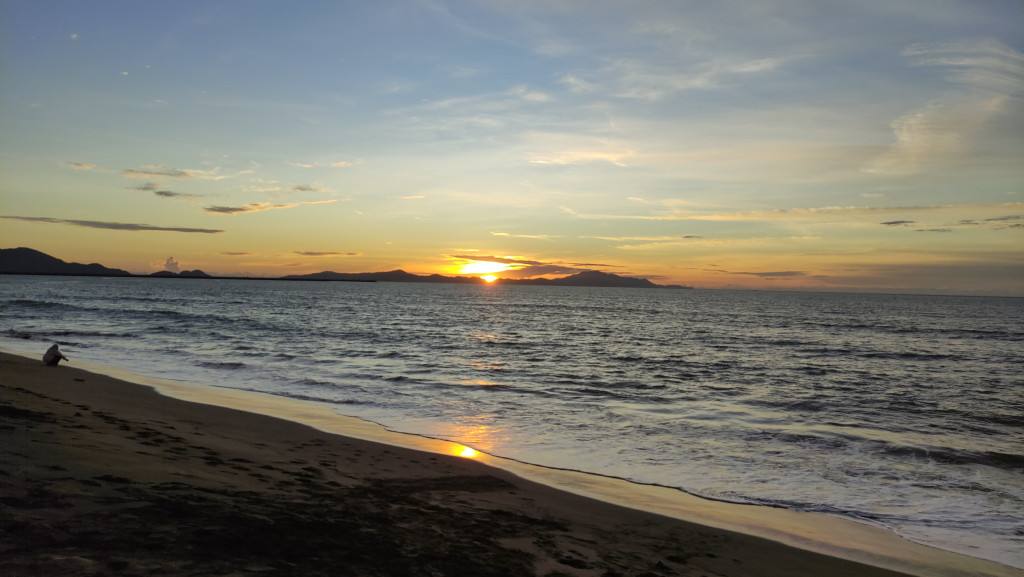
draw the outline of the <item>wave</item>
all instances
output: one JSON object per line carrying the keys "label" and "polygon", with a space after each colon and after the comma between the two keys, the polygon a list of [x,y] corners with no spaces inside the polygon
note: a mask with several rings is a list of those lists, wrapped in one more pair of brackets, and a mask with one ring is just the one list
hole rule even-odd
{"label": "wave", "polygon": [[234,361],[219,362],[215,361],[199,361],[196,365],[205,368],[221,370],[236,370],[244,368],[247,366],[245,363]]}

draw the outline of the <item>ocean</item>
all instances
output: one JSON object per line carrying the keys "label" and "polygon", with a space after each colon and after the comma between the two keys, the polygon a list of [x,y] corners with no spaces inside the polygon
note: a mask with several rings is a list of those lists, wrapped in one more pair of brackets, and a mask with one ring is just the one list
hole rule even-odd
{"label": "ocean", "polygon": [[70,357],[158,379],[254,391],[324,403],[338,413],[380,423],[390,430],[455,441],[484,452],[543,466],[570,469],[670,487],[711,499],[828,513],[879,526],[920,543],[1024,568],[1024,298],[435,284],[0,276],[0,350],[40,356],[53,341]]}

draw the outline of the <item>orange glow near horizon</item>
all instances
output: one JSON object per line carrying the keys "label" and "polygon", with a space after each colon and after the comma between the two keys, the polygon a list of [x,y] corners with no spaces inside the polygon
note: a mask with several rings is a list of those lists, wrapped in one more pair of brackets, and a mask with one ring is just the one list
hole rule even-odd
{"label": "orange glow near horizon", "polygon": [[489,275],[484,275],[480,277],[483,280],[488,283],[491,283],[498,279],[498,277],[494,275],[488,274]]}
{"label": "orange glow near horizon", "polygon": [[456,448],[458,456],[469,458],[473,458],[477,456],[478,452],[472,448],[464,446],[461,446]]}
{"label": "orange glow near horizon", "polygon": [[461,267],[458,272],[462,274],[481,275],[479,274],[488,275],[507,270],[512,267],[505,264],[488,261],[471,261]]}

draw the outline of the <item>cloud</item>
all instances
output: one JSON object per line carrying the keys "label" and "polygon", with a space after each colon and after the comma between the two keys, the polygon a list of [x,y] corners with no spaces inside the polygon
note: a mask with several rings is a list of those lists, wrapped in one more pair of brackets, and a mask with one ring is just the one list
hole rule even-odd
{"label": "cloud", "polygon": [[753,73],[762,72],[774,69],[781,65],[782,61],[777,58],[765,58],[762,59],[744,62],[730,67],[726,70],[736,73]]}
{"label": "cloud", "polygon": [[292,190],[302,192],[320,192],[320,189],[311,185],[296,185],[292,187]]}
{"label": "cloud", "polygon": [[[909,176],[962,165],[975,160],[975,155],[984,150],[998,132],[1005,129],[1007,123],[996,120],[1014,112],[1013,100],[1024,94],[1024,54],[994,39],[975,39],[941,44],[917,44],[907,47],[902,53],[914,67],[936,67],[946,71],[948,80],[953,83],[952,89],[938,95],[925,105],[897,118],[890,123],[895,140],[887,152],[867,162],[862,168],[864,172],[881,176]],[[1011,162],[1018,164],[1020,160],[1013,156]]]}
{"label": "cloud", "polygon": [[708,269],[709,272],[716,272],[735,275],[741,275],[756,276],[762,278],[772,279],[783,278],[801,277],[809,274],[805,271],[791,271],[793,270],[781,271],[751,272],[741,271],[729,271],[715,268],[717,269]]}
{"label": "cloud", "polygon": [[546,263],[539,261],[521,259],[514,257],[506,257],[478,255],[451,255],[450,258],[457,259],[461,259],[471,261],[481,261],[514,265],[541,265]]}
{"label": "cloud", "polygon": [[1019,94],[1024,88],[1024,54],[994,38],[979,38],[946,43],[926,43],[910,45],[901,54],[908,58],[912,66],[925,67],[941,67],[947,69],[949,80],[974,88],[980,88],[1006,94]]}
{"label": "cloud", "polygon": [[283,161],[286,165],[298,168],[310,168],[329,167],[338,168],[349,167],[358,164],[362,164],[361,160],[353,162],[349,161],[337,161],[325,163],[319,162]]}
{"label": "cloud", "polygon": [[890,221],[880,223],[880,224],[890,226],[894,226],[910,224],[915,224],[915,221],[909,220],[896,220]]}
{"label": "cloud", "polygon": [[916,232],[928,232],[949,233],[954,232],[953,228],[932,228],[930,229],[917,229]]}
{"label": "cloud", "polygon": [[894,213],[898,214],[917,213],[962,213],[966,211],[983,212],[998,212],[1017,211],[1024,208],[1024,202],[984,205],[893,206],[889,207],[855,206],[840,206],[763,210],[727,213],[703,213],[684,208],[670,207],[662,214],[615,214],[581,213],[567,207],[560,207],[564,212],[582,219],[603,220],[657,220],[750,221],[776,222],[781,221],[831,222],[856,219]]}
{"label": "cloud", "polygon": [[254,254],[255,253],[245,252],[222,252],[219,254],[227,256],[250,256]]}
{"label": "cloud", "polygon": [[189,200],[202,197],[206,195],[203,195],[187,193],[181,193],[168,190],[155,190],[154,193],[159,196],[167,198],[178,198],[189,199]]}
{"label": "cloud", "polygon": [[[698,60],[682,63],[676,61],[661,63],[633,58],[619,58],[603,69],[592,74],[605,79],[605,83],[615,87],[611,92],[621,98],[654,101],[661,100],[683,92],[715,90],[733,84],[746,75],[762,73],[779,68],[784,62],[782,58],[768,57],[754,60],[727,58],[708,60]],[[579,77],[563,78],[563,82],[574,88]]]}
{"label": "cloud", "polygon": [[122,175],[126,178],[190,178],[191,174],[187,171],[159,165],[147,165],[137,169],[126,169],[122,171]]}
{"label": "cloud", "polygon": [[156,183],[148,182],[144,184],[136,187],[130,187],[131,189],[136,190],[151,192],[158,196],[166,198],[178,198],[191,201],[197,198],[203,197],[207,195],[175,192],[170,190],[162,189]]}
{"label": "cloud", "polygon": [[321,204],[338,202],[334,199],[331,200],[309,201],[281,204],[273,204],[268,202],[252,203],[240,206],[209,206],[204,208],[204,211],[217,214],[236,214],[256,212],[271,210],[286,209],[309,204]]}
{"label": "cloud", "polygon": [[530,265],[519,268],[501,272],[500,275],[510,278],[528,278],[549,275],[569,275],[574,274],[588,270],[593,270],[590,268],[581,268],[568,265],[550,263],[552,264],[540,264]]}
{"label": "cloud", "polygon": [[81,220],[61,219],[42,217],[0,216],[0,218],[55,224],[64,224],[89,228],[128,231],[148,231],[194,233],[215,234],[225,232],[222,230],[179,227],[161,227],[144,224],[123,223]]}
{"label": "cloud", "polygon": [[338,252],[325,252],[303,251],[294,251],[294,254],[305,256],[318,257],[346,256],[360,256],[359,253],[350,252],[346,253]]}
{"label": "cloud", "polygon": [[541,234],[537,235],[519,234],[514,234],[503,232],[492,231],[490,234],[494,236],[513,238],[520,238],[542,240],[551,240],[563,237],[559,235],[549,235]]}
{"label": "cloud", "polygon": [[600,236],[586,236],[580,238],[587,238],[617,242],[634,241],[652,242],[675,241],[689,239],[699,239],[704,237],[696,235],[665,235],[663,236],[620,236],[616,237]]}
{"label": "cloud", "polygon": [[923,172],[925,168],[946,162],[955,162],[965,149],[963,131],[970,128],[964,121],[965,118],[973,118],[972,124],[980,124],[988,120],[984,109],[967,110],[967,105],[962,105],[958,111],[946,103],[935,101],[923,108],[900,117],[891,122],[890,126],[896,139],[887,152],[873,159],[863,167],[864,172],[881,176],[909,176]]}
{"label": "cloud", "polygon": [[592,270],[596,268],[619,268],[623,265],[616,265],[601,263],[571,263],[572,266],[577,267],[586,267],[586,270]]}
{"label": "cloud", "polygon": [[532,164],[547,165],[573,165],[597,163],[607,163],[625,168],[628,159],[636,155],[636,151],[607,139],[600,139],[571,134],[535,133],[531,137],[531,141],[527,146],[534,150],[527,155],[527,161]]}
{"label": "cloud", "polygon": [[541,91],[531,90],[528,87],[521,85],[514,87],[511,91],[512,94],[524,100],[531,102],[547,102],[553,99],[549,95]]}
{"label": "cloud", "polygon": [[122,175],[126,178],[137,179],[163,179],[167,178],[174,179],[185,179],[194,178],[202,180],[209,180],[218,181],[233,178],[239,175],[246,174],[250,174],[252,170],[245,170],[233,175],[220,174],[220,167],[209,170],[188,169],[188,170],[179,169],[162,165],[145,165],[137,169],[126,169],[122,171]]}
{"label": "cloud", "polygon": [[181,271],[180,264],[173,256],[167,258],[163,265],[163,270],[177,273]]}
{"label": "cloud", "polygon": [[84,171],[107,172],[112,172],[108,169],[102,168],[96,165],[87,163],[66,161],[61,164],[64,166],[76,170]]}
{"label": "cloud", "polygon": [[574,74],[564,74],[559,80],[568,87],[571,92],[578,93],[590,93],[598,90],[598,87],[594,84]]}

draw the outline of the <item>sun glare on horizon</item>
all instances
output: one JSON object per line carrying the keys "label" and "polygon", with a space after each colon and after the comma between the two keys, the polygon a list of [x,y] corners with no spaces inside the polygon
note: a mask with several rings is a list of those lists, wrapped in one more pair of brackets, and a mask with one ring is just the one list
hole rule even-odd
{"label": "sun glare on horizon", "polygon": [[488,274],[489,275],[484,275],[480,277],[483,280],[488,283],[492,283],[498,279],[498,277],[494,275]]}

